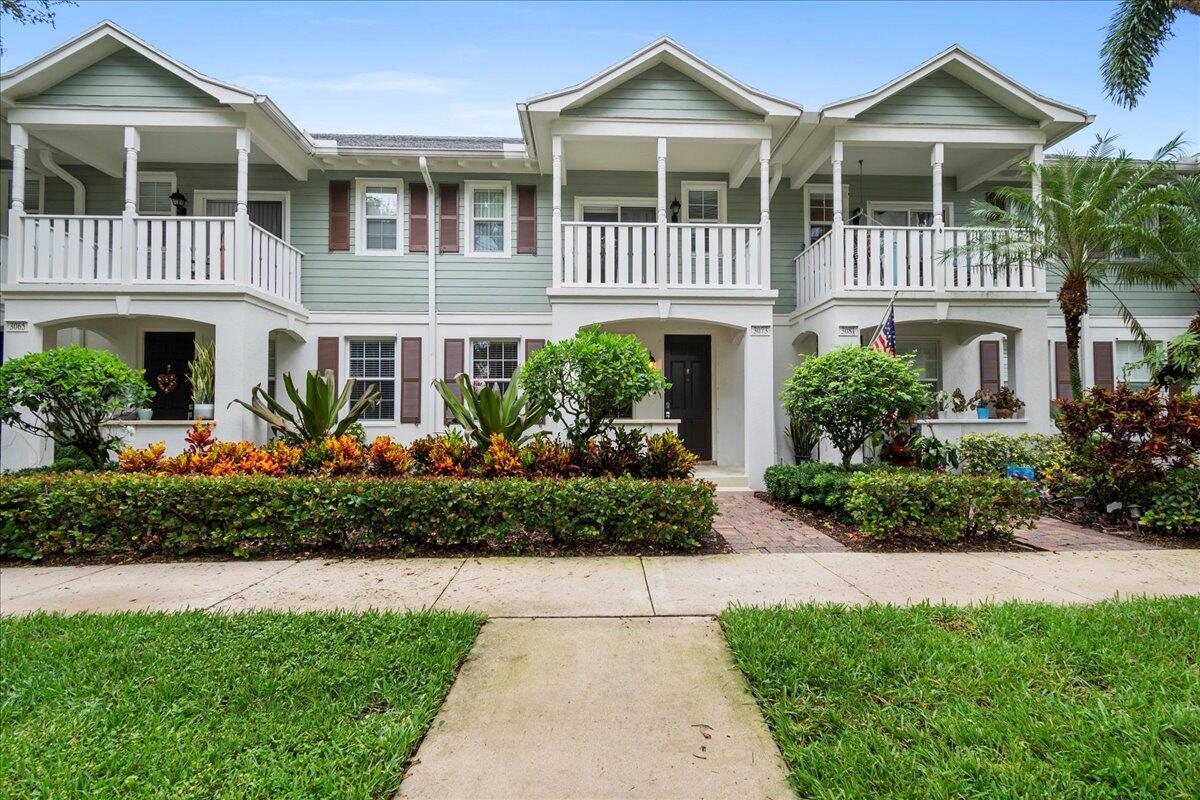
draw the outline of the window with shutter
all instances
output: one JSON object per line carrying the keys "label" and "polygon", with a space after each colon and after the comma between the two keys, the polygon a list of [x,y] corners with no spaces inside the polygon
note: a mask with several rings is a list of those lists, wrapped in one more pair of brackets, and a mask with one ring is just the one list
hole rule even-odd
{"label": "window with shutter", "polygon": [[349,218],[351,186],[349,181],[330,181],[329,185],[328,226],[328,251],[333,252],[346,252],[350,251],[349,228]]}
{"label": "window with shutter", "polygon": [[1115,388],[1114,359],[1114,346],[1112,341],[1095,341],[1093,345],[1093,386],[1110,390]]}
{"label": "window with shutter", "polygon": [[400,423],[419,423],[421,407],[421,380],[422,340],[418,337],[406,337],[401,339],[401,378]]}
{"label": "window with shutter", "polygon": [[458,196],[459,184],[439,184],[439,227],[438,231],[439,241],[439,253],[454,253],[459,252]]}
{"label": "window with shutter", "polygon": [[989,394],[998,393],[1001,387],[1000,362],[1000,341],[979,341],[980,367],[980,386],[982,391]]}
{"label": "window with shutter", "polygon": [[428,253],[428,191],[425,184],[413,182],[410,186],[409,219],[409,225],[408,236],[410,253]]}
{"label": "window with shutter", "polygon": [[517,254],[537,254],[537,224],[536,187],[532,185],[519,185],[517,189],[518,208],[517,227]]}

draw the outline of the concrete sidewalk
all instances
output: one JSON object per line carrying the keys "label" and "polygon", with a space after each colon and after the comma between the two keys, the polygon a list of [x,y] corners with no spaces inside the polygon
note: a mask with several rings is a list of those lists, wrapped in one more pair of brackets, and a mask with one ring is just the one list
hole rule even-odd
{"label": "concrete sidewalk", "polygon": [[717,614],[730,603],[765,604],[782,602],[909,603],[924,601],[959,603],[1014,599],[1083,603],[1119,595],[1200,595],[1200,550],[1146,550],[1104,552],[915,554],[822,553],[651,557],[260,561],[151,564],[101,567],[19,567],[0,570],[0,613],[205,609],[227,611],[254,609],[471,609],[493,617],[634,617]]}

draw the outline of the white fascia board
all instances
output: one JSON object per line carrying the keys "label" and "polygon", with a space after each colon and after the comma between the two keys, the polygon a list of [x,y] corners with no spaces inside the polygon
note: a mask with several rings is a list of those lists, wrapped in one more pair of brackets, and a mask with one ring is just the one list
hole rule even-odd
{"label": "white fascia board", "polygon": [[555,120],[550,127],[550,132],[568,139],[576,137],[629,137],[642,138],[717,139],[753,143],[772,138],[773,130],[769,124],[751,122],[639,120],[574,118],[568,117]]}
{"label": "white fascia board", "polygon": [[577,85],[529,99],[525,104],[529,111],[558,113],[570,107],[582,104],[659,63],[667,63],[738,106],[765,116],[794,117],[802,113],[803,109],[799,104],[769,95],[742,83],[667,37],[662,37],[620,62],[606,69]]}
{"label": "white fascia board", "polygon": [[1088,118],[1087,111],[1039,95],[957,45],[953,46],[884,85],[870,92],[826,105],[821,113],[851,118],[904,89],[939,69],[950,67],[951,73],[1002,103],[1017,106],[1014,110],[1035,113],[1043,120],[1066,122],[1085,123]]}
{"label": "white fascia board", "polygon": [[953,144],[961,147],[1026,146],[1045,144],[1046,138],[1044,129],[1029,127],[970,126],[937,126],[919,125],[846,123],[835,128],[834,141],[862,143],[883,146],[908,146],[914,144]]}
{"label": "white fascia board", "polygon": [[6,94],[24,96],[37,93],[54,85],[75,72],[109,55],[123,47],[130,49],[225,104],[248,103],[254,102],[255,94],[242,88],[205,76],[146,43],[109,20],[104,20],[85,32],[32,60],[0,75]]}
{"label": "white fascia board", "polygon": [[246,126],[246,115],[237,111],[217,109],[167,109],[42,106],[23,106],[12,110],[7,114],[9,123],[48,127],[94,127],[98,126],[121,127],[167,127],[185,129],[224,128],[237,128]]}
{"label": "white fascia board", "polygon": [[297,144],[275,125],[256,114],[250,121],[248,126],[253,144],[296,180],[301,181],[306,180],[309,169],[314,166],[313,160]]}

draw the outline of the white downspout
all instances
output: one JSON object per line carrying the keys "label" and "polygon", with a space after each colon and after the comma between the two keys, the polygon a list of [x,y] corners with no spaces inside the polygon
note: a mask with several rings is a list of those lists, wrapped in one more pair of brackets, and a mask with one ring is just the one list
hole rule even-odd
{"label": "white downspout", "polygon": [[433,381],[440,375],[438,361],[436,290],[436,244],[435,240],[436,224],[436,201],[433,181],[430,174],[427,156],[419,156],[419,167],[427,189],[427,215],[428,323],[428,356],[425,360],[430,366],[432,378],[426,384],[427,401],[426,405],[428,422],[425,427],[428,432],[435,432],[438,426],[435,406],[438,393],[433,387]]}
{"label": "white downspout", "polygon": [[82,182],[68,172],[55,161],[52,151],[48,149],[40,149],[40,161],[46,169],[72,187],[74,193],[73,200],[73,214],[82,215],[86,213],[86,191]]}

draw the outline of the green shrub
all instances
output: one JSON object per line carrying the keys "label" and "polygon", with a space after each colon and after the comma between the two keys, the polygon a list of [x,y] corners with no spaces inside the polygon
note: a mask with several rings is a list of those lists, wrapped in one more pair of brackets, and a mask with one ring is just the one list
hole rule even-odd
{"label": "green shrub", "polygon": [[773,465],[766,470],[764,477],[768,492],[774,499],[798,504],[806,507],[830,510],[844,515],[846,500],[850,491],[850,480],[852,476],[861,472],[893,471],[894,467],[875,463],[854,465],[847,471],[838,465],[826,462],[804,462],[794,465]]}
{"label": "green shrub", "polygon": [[895,470],[886,472],[868,471],[852,475],[846,507],[855,523],[866,533],[878,539],[885,539],[897,535],[920,535],[928,533],[948,542],[968,536],[1011,536],[1016,529],[1029,526],[1038,516],[1036,495],[1030,483],[1000,478],[967,476],[911,470]]}
{"label": "green shrub", "polygon": [[1200,535],[1200,469],[1183,469],[1170,472],[1165,481],[1156,491],[1150,506],[1142,519],[1143,523],[1166,533],[1178,535]]}
{"label": "green shrub", "polygon": [[694,547],[711,528],[716,511],[711,483],[578,478],[533,480],[512,478],[489,480],[178,476],[106,473],[0,477],[0,555],[33,558],[53,554],[103,555],[113,553],[184,555],[196,553],[241,554],[255,550],[297,552],[324,546],[351,552],[422,545],[447,546],[494,544],[519,552],[535,538],[566,544],[585,542],[642,544],[684,549]]}
{"label": "green shrub", "polygon": [[1070,460],[1071,450],[1061,437],[1038,434],[1022,434],[1015,437],[1001,433],[965,434],[958,443],[963,472],[970,475],[1002,475],[1008,465],[1033,466],[1040,474],[1056,466],[1065,466]]}

